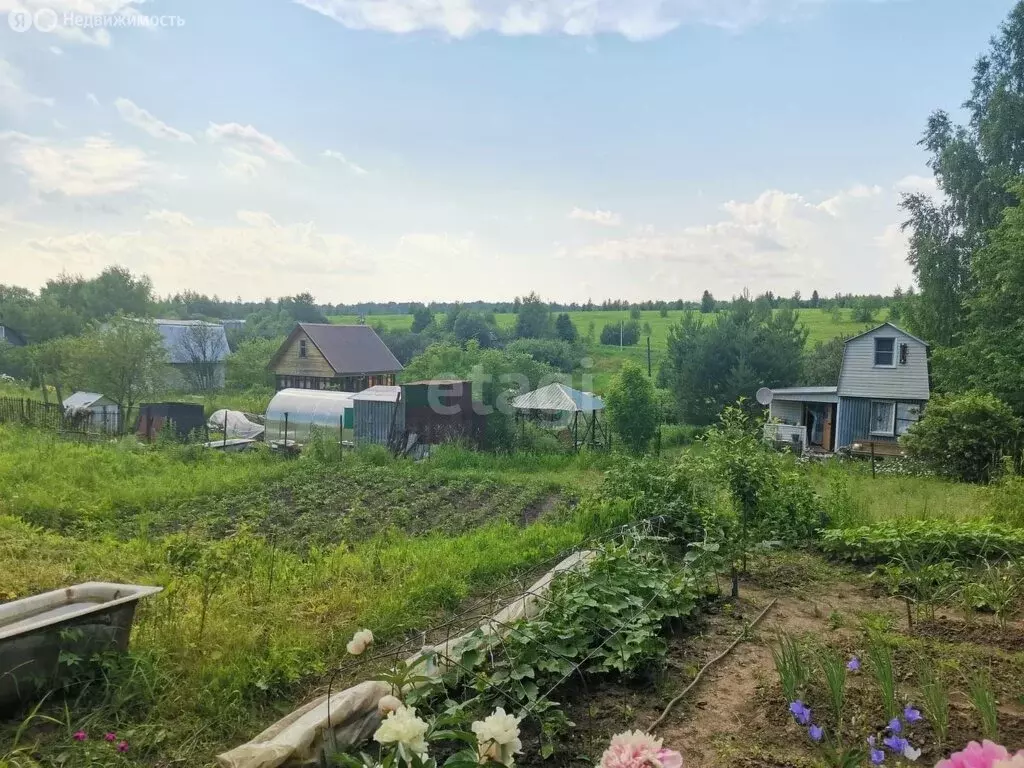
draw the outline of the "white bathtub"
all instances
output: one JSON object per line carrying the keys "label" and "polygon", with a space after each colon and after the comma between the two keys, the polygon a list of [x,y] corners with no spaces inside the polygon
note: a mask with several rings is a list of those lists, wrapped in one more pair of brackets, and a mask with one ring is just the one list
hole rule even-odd
{"label": "white bathtub", "polygon": [[40,693],[58,686],[68,677],[61,670],[61,653],[73,653],[85,662],[93,654],[109,651],[123,651],[127,649],[137,601],[142,598],[160,592],[163,588],[98,582],[89,582],[0,605],[0,709],[9,709],[27,701]]}

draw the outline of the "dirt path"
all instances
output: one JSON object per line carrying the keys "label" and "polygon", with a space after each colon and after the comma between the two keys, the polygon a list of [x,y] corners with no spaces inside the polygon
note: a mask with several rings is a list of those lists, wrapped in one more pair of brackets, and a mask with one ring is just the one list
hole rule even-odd
{"label": "dirt path", "polygon": [[[682,750],[689,768],[707,768],[727,765],[804,764],[809,756],[784,711],[778,706],[777,693],[772,688],[776,675],[769,642],[781,633],[828,636],[831,645],[852,641],[853,627],[865,614],[884,614],[899,622],[905,607],[896,600],[873,597],[864,584],[839,580],[796,588],[768,589],[752,584],[741,585],[741,599],[729,605],[732,609],[712,617],[702,637],[688,644],[690,667],[702,665],[726,648],[743,628],[744,622],[752,621],[774,597],[778,601],[755,630],[752,638],[739,644],[732,653],[707,672],[698,687],[674,709],[657,733],[666,743]],[[772,746],[773,759],[768,763],[759,761],[751,746],[755,744]],[[683,666],[673,659],[672,665],[684,674]],[[780,763],[780,754],[788,758]]]}

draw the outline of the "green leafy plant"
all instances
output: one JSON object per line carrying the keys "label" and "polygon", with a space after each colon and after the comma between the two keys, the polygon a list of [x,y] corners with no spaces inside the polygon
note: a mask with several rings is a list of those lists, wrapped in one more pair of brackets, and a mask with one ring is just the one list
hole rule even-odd
{"label": "green leafy plant", "polygon": [[891,562],[903,558],[935,562],[942,560],[963,564],[972,564],[980,560],[1021,557],[1024,553],[1024,531],[1018,529],[981,520],[934,520],[890,521],[848,529],[827,529],[821,532],[821,546],[824,551],[834,556],[857,563],[874,564]]}
{"label": "green leafy plant", "polygon": [[981,669],[968,677],[968,692],[971,703],[979,717],[982,735],[987,739],[998,742],[999,730],[997,712],[997,702],[992,688],[989,674],[987,670]]}
{"label": "green leafy plant", "polygon": [[878,686],[882,699],[884,710],[888,719],[897,717],[899,713],[897,705],[896,690],[891,648],[882,633],[871,632],[868,639],[867,656],[870,671]]}
{"label": "green leafy plant", "polygon": [[789,635],[781,635],[776,644],[772,648],[772,654],[784,696],[787,702],[792,702],[799,699],[809,680],[810,672],[806,659],[806,651],[802,644],[795,638]]}
{"label": "green leafy plant", "polygon": [[919,680],[922,697],[922,705],[925,714],[935,733],[938,747],[940,752],[946,743],[949,733],[949,719],[950,707],[949,690],[939,674],[934,664],[925,656],[922,661],[919,672]]}
{"label": "green leafy plant", "polygon": [[835,732],[838,739],[840,736],[842,727],[847,673],[847,661],[837,650],[827,648],[823,648],[818,651],[818,663],[825,679],[836,721]]}

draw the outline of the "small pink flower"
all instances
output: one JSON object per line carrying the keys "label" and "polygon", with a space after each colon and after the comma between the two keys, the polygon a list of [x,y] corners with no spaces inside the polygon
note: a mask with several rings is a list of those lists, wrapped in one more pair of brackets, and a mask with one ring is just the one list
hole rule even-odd
{"label": "small pink flower", "polygon": [[112,732],[107,732],[103,738],[108,742],[113,742],[117,740],[116,733]]}
{"label": "small pink flower", "polygon": [[936,768],[993,768],[997,763],[1009,761],[1017,756],[1024,757],[1024,752],[1018,752],[1016,756],[1011,756],[1004,746],[985,740],[980,744],[975,741],[970,742],[962,751],[953,754],[948,758],[937,763]]}
{"label": "small pink flower", "polygon": [[84,730],[79,730],[73,734],[74,740],[79,741],[85,741],[87,738],[87,734]]}
{"label": "small pink flower", "polygon": [[129,745],[127,741],[123,740],[118,743],[116,748],[118,752],[123,753],[127,752],[129,749]]}

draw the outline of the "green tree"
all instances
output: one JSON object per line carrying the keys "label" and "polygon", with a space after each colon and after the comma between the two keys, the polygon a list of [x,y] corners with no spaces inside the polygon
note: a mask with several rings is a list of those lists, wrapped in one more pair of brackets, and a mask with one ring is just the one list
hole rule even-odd
{"label": "green tree", "polygon": [[921,420],[899,439],[910,455],[920,459],[942,475],[969,482],[986,482],[1001,469],[1003,457],[1017,457],[1022,428],[1022,421],[1015,416],[1009,406],[990,394],[975,391],[957,395],[939,396],[932,399]]}
{"label": "green tree", "polygon": [[520,338],[549,338],[552,334],[552,322],[549,308],[536,293],[531,292],[528,296],[523,298],[517,313],[515,327],[515,337]]}
{"label": "green tree", "polygon": [[758,388],[789,386],[800,380],[803,351],[808,331],[799,323],[797,313],[786,307],[766,316],[755,313],[753,302],[745,294],[734,301],[731,309],[713,322],[706,322],[700,314],[688,313],[669,332],[667,353],[659,371],[659,385],[676,393],[682,418],[687,423],[706,425],[714,422],[723,408],[741,397],[751,398]]}
{"label": "green tree", "polygon": [[853,313],[853,318],[854,322],[869,324],[875,322],[875,313],[871,306],[866,302],[861,299],[855,307]]}
{"label": "green tree", "polygon": [[578,339],[578,332],[568,313],[560,313],[557,317],[555,323],[555,334],[557,338],[570,343],[575,343]]}
{"label": "green tree", "polygon": [[284,337],[267,339],[255,338],[243,341],[226,360],[226,387],[235,390],[246,390],[252,388],[273,388],[275,381],[274,373],[267,368],[271,358],[284,341]]}
{"label": "green tree", "polygon": [[802,375],[799,382],[806,386],[837,386],[842,366],[846,340],[848,337],[842,336],[833,338],[825,342],[819,341],[815,343],[813,348],[804,355]]}
{"label": "green tree", "polygon": [[606,397],[606,401],[612,426],[628,448],[635,453],[643,452],[648,446],[660,423],[660,412],[653,385],[643,370],[636,363],[626,362],[613,379]]}
{"label": "green tree", "polygon": [[421,333],[434,323],[434,316],[429,308],[419,303],[414,309],[412,313],[413,317],[412,325],[411,329],[413,333]]}
{"label": "green tree", "polygon": [[118,404],[127,417],[131,409],[144,398],[162,389],[166,374],[167,358],[160,333],[151,323],[118,316],[103,327],[95,327],[78,341],[74,364],[75,376],[86,388],[103,394]]}
{"label": "green tree", "polygon": [[811,308],[818,308],[820,304],[820,299],[818,291],[814,289],[810,300],[810,304]]}
{"label": "green tree", "polygon": [[[1006,210],[1001,223],[990,235],[988,245],[978,250],[971,264],[973,290],[966,302],[968,314],[962,345],[953,349],[940,349],[935,352],[936,383],[941,389],[954,390],[974,388],[990,392],[1009,404],[1017,414],[1024,414],[1024,357],[1020,354],[1024,346],[1024,324],[1020,321],[1024,314],[1024,206],[1018,204]],[[1016,194],[1024,194],[1024,182],[1016,188]]]}
{"label": "green tree", "polygon": [[639,307],[634,307],[630,309],[629,316],[631,320],[640,320],[642,316],[642,313]]}
{"label": "green tree", "polygon": [[715,301],[710,291],[704,290],[701,300],[700,312],[706,314],[715,312],[716,306]]}
{"label": "green tree", "polygon": [[453,327],[454,336],[461,344],[470,341],[476,341],[481,347],[486,348],[494,346],[497,339],[496,328],[488,323],[482,314],[478,312],[463,310],[458,315]]}

